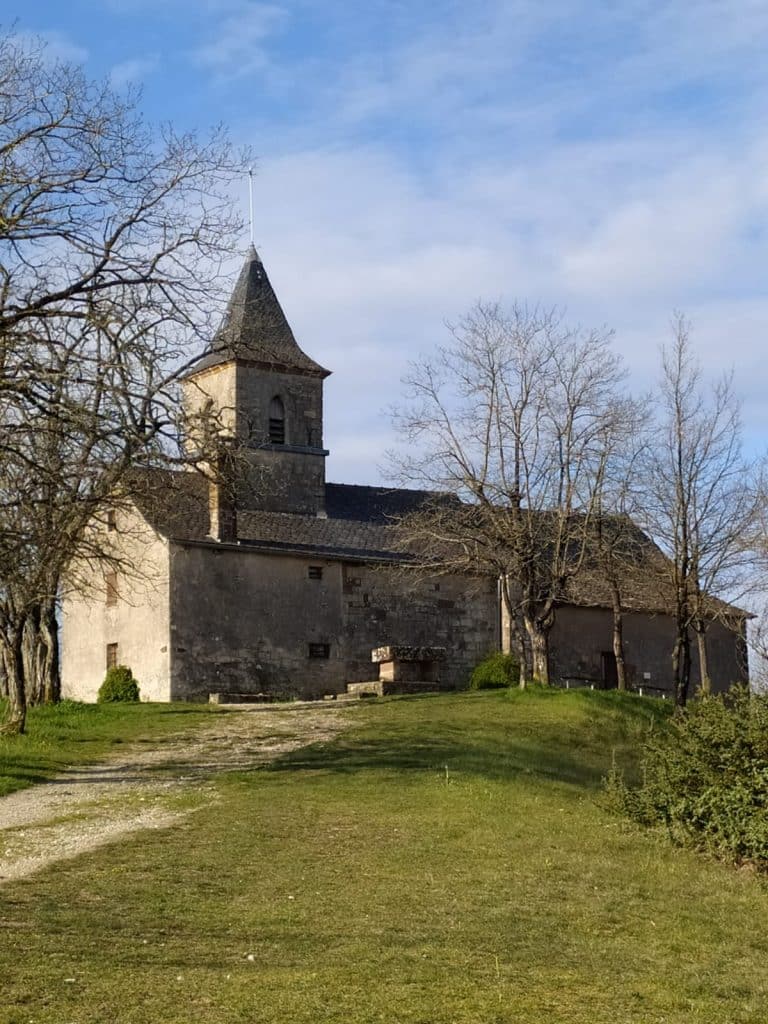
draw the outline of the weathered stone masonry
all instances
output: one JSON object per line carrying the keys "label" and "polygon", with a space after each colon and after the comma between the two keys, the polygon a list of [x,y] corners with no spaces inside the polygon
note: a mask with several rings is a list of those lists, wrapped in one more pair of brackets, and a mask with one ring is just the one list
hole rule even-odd
{"label": "weathered stone masonry", "polygon": [[[234,289],[226,316],[209,347],[184,380],[184,403],[189,429],[187,445],[194,452],[207,411],[216,414],[220,443],[238,448],[237,473],[232,490],[212,485],[197,473],[147,472],[130,508],[120,509],[115,540],[141,571],[116,581],[117,602],[105,600],[105,585],[96,568],[91,592],[64,595],[63,684],[67,696],[94,700],[110,656],[134,668],[145,698],[205,700],[215,692],[313,697],[343,692],[347,684],[378,678],[371,651],[382,646],[445,649],[445,655],[430,665],[436,686],[463,687],[478,660],[505,642],[495,580],[409,575],[396,521],[436,497],[420,491],[326,483],[323,429],[323,382],[329,373],[299,348],[256,251],[251,250]],[[553,677],[585,684],[606,682],[606,659],[611,649],[611,616],[598,594],[588,593],[559,608],[551,639]],[[671,620],[640,600],[626,618],[627,658],[633,683],[663,686],[669,679]],[[744,676],[737,634],[712,626],[712,676],[721,688]]]}
{"label": "weathered stone masonry", "polygon": [[[474,663],[499,644],[495,620],[495,593],[486,587],[482,599],[467,593],[466,581],[445,579],[408,584],[391,576],[383,567],[299,555],[269,554],[237,547],[175,542],[171,547],[171,692],[173,699],[207,699],[209,691],[270,692],[316,697],[344,691],[346,683],[376,678],[370,651],[377,645],[406,639],[413,644],[439,643],[454,653],[439,682],[446,687],[464,686]],[[310,569],[322,570],[322,578],[309,578]],[[310,645],[317,645],[318,657],[311,657]]]}

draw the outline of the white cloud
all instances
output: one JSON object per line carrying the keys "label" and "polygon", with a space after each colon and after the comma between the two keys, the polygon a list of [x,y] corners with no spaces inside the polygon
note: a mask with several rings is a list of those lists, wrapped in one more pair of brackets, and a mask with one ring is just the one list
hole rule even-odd
{"label": "white cloud", "polygon": [[707,160],[691,160],[670,175],[638,183],[641,193],[629,199],[605,203],[600,222],[562,257],[563,276],[569,291],[586,293],[619,292],[631,301],[649,293],[673,296],[686,288],[723,275],[723,260],[741,226],[755,210],[750,183],[740,167]]}
{"label": "white cloud", "polygon": [[66,33],[54,30],[44,30],[37,32],[15,32],[14,37],[24,48],[35,49],[42,44],[44,59],[52,63],[57,62],[74,63],[79,64],[85,62],[89,55],[87,49],[74,42]]}
{"label": "white cloud", "polygon": [[[456,318],[478,297],[519,299],[566,306],[568,318],[589,325],[612,324],[639,387],[651,387],[673,307],[694,319],[694,340],[709,371],[735,361],[738,381],[745,372],[745,411],[753,437],[768,425],[761,404],[761,354],[768,315],[763,276],[768,256],[768,149],[762,141],[764,109],[768,99],[768,9],[763,0],[627,0],[610,6],[585,0],[479,0],[475,5],[449,0],[420,5],[378,0],[354,7],[331,0],[321,8],[312,0],[201,0],[192,31],[208,33],[191,55],[244,110],[242,76],[254,75],[260,82],[240,132],[263,156],[256,186],[256,241],[302,347],[332,370],[326,406],[331,479],[375,480],[389,432],[381,412],[398,394],[407,359],[445,339],[443,320]],[[159,0],[165,10],[180,0]]]}
{"label": "white cloud", "polygon": [[159,58],[156,54],[149,56],[129,59],[116,64],[112,69],[109,76],[111,85],[116,89],[120,90],[129,85],[139,84],[158,67]]}
{"label": "white cloud", "polygon": [[256,180],[256,238],[273,283],[303,347],[332,371],[326,408],[331,478],[373,482],[389,440],[385,408],[398,397],[408,360],[446,339],[444,321],[458,318],[478,297],[516,299],[566,305],[568,318],[592,326],[606,323],[617,328],[616,346],[624,353],[638,388],[652,387],[657,374],[659,345],[668,340],[670,311],[678,307],[693,318],[695,342],[709,371],[735,361],[738,385],[743,369],[745,406],[753,439],[767,416],[757,408],[761,394],[760,355],[768,322],[768,299],[761,294],[738,298],[751,262],[764,267],[768,253],[758,230],[753,249],[745,249],[742,232],[762,226],[768,236],[763,149],[758,143],[732,159],[688,143],[686,159],[677,140],[628,138],[602,146],[564,145],[550,150],[535,167],[505,169],[477,158],[459,178],[447,178],[427,189],[407,163],[375,147],[304,150],[263,162]]}
{"label": "white cloud", "polygon": [[192,52],[192,56],[198,64],[213,70],[223,77],[239,77],[264,69],[269,63],[265,42],[288,16],[283,8],[270,3],[259,3],[252,0],[229,0],[215,6],[218,20],[212,30],[212,39]]}

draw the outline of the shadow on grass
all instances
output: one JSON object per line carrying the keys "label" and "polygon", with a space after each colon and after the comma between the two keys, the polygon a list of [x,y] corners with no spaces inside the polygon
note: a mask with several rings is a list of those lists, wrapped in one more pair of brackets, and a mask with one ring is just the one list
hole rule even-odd
{"label": "shadow on grass", "polygon": [[[212,720],[212,708],[206,704],[160,704],[147,702],[134,704],[88,704],[66,700],[58,704],[30,707],[26,732],[20,736],[0,737],[0,797],[34,784],[49,781],[58,775],[64,784],[93,781],[84,771],[103,779],[98,768],[82,768],[100,762],[122,744],[161,745],[174,739],[198,719]],[[0,698],[0,721],[6,703]]]}
{"label": "shadow on grass", "polygon": [[435,740],[421,743],[415,748],[381,740],[361,740],[357,745],[335,743],[331,748],[319,745],[288,755],[265,767],[268,772],[322,771],[349,774],[367,771],[384,771],[406,773],[443,771],[446,766],[451,773],[478,775],[497,780],[508,780],[524,775],[537,775],[589,788],[596,788],[607,770],[606,766],[590,764],[567,753],[543,748],[533,743],[527,745],[519,742],[503,748],[489,745]]}
{"label": "shadow on grass", "polygon": [[[215,762],[201,764],[182,756],[141,768],[128,757],[124,762],[95,766],[81,763],[70,765],[50,761],[40,750],[37,764],[31,750],[23,756],[23,740],[8,759],[0,756],[0,794],[58,775],[56,783],[66,786],[95,782],[119,785],[144,779],[177,776],[200,779],[220,773],[285,772],[333,772],[347,775],[372,771],[412,774],[449,771],[504,781],[528,775],[593,790],[599,787],[614,757],[631,775],[644,733],[667,717],[671,709],[661,702],[617,692],[569,691],[533,688],[525,691],[445,695],[425,694],[377,701],[355,726],[329,743],[321,743],[295,750],[267,763],[255,752],[251,763],[225,766]],[[129,737],[133,743],[161,745],[174,737],[162,735]],[[169,705],[167,714],[188,716],[202,713],[198,708]],[[98,740],[113,750],[124,737],[100,734]],[[73,751],[81,736],[67,737]]]}
{"label": "shadow on grass", "polygon": [[31,785],[46,781],[46,774],[34,766],[17,765],[10,771],[0,771],[0,797],[7,795],[19,789],[25,788]]}
{"label": "shadow on grass", "polygon": [[326,744],[318,744],[289,753],[264,768],[269,772],[321,771],[348,774],[369,771],[408,773],[443,771],[465,773],[503,781],[525,776],[535,776],[592,790],[599,788],[614,759],[632,769],[644,734],[667,717],[670,709],[655,701],[629,694],[538,689],[526,691],[459,697],[453,708],[444,707],[432,718],[423,718],[424,705],[435,697],[421,695],[394,700],[384,722],[371,722]]}

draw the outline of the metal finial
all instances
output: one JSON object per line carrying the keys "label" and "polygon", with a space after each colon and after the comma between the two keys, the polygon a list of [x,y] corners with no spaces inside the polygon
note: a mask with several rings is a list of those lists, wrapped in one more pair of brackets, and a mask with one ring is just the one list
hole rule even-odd
{"label": "metal finial", "polygon": [[250,237],[251,246],[254,246],[254,218],[253,195],[253,168],[249,167],[248,171],[249,183],[249,215]]}

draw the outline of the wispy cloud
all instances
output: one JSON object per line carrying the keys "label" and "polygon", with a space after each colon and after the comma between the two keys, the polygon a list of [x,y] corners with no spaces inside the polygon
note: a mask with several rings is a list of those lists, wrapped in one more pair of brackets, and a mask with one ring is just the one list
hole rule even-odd
{"label": "wispy cloud", "polygon": [[[628,0],[618,5],[596,5],[590,0],[483,0],[472,6],[450,0],[418,5],[373,0],[351,16],[347,5],[329,0],[300,60],[279,49],[280,28],[290,33],[312,15],[313,3],[296,1],[274,21],[255,17],[252,62],[240,57],[243,70],[281,81],[281,96],[292,98],[273,118],[257,109],[254,115],[264,159],[257,183],[257,232],[268,268],[304,345],[336,373],[329,384],[328,427],[334,477],[372,479],[377,474],[362,439],[379,446],[385,429],[378,412],[397,392],[408,358],[442,340],[444,319],[454,319],[479,297],[517,299],[567,306],[569,317],[590,324],[610,323],[638,383],[650,387],[672,308],[682,308],[701,326],[698,339],[707,365],[723,364],[725,331],[729,361],[756,368],[768,312],[760,271],[768,258],[768,150],[763,142],[763,109],[768,96],[768,6],[755,0]],[[218,11],[207,66],[231,71],[247,33],[227,4]],[[744,382],[751,412],[757,416],[757,397]]]}
{"label": "wispy cloud", "polygon": [[[433,0],[427,2],[323,0],[104,0],[110,21],[137,32],[109,50],[113,73],[116,84],[151,73],[146,90],[160,115],[199,124],[226,115],[236,139],[254,145],[262,160],[256,182],[256,241],[302,345],[335,373],[328,383],[327,425],[332,477],[373,481],[388,427],[378,413],[398,392],[408,358],[444,340],[444,320],[457,318],[476,298],[521,299],[565,306],[570,320],[617,327],[617,342],[640,386],[653,385],[659,344],[668,336],[670,310],[678,307],[694,320],[695,341],[709,370],[735,362],[753,435],[766,428],[762,359],[768,320],[763,268],[768,264],[768,144],[764,141],[768,88],[768,6],[764,0],[632,0],[606,5],[585,0]],[[169,41],[154,69],[133,56],[159,51],[158,38]],[[77,32],[62,13],[60,43]]]}
{"label": "wispy cloud", "polygon": [[744,87],[761,88],[768,80],[768,67],[762,57],[768,43],[768,6],[751,0],[674,0],[661,6],[646,0],[631,0],[615,5],[596,5],[590,0],[554,0],[545,4],[529,1],[487,0],[473,5],[447,3],[413,5],[407,18],[394,6],[393,25],[382,38],[364,29],[383,5],[371,4],[358,34],[347,36],[348,54],[335,66],[318,67],[316,95],[324,96],[335,119],[348,125],[385,122],[388,118],[445,138],[460,128],[473,145],[492,123],[518,130],[524,140],[549,132],[609,132],[627,122],[651,121],[658,113],[674,122],[698,99],[689,91],[706,90],[708,83],[727,93]]}
{"label": "wispy cloud", "polygon": [[139,84],[158,67],[159,59],[157,53],[149,56],[132,58],[120,62],[112,68],[109,76],[111,85],[116,89],[120,90],[129,85]]}
{"label": "wispy cloud", "polygon": [[42,45],[44,58],[51,62],[61,62],[84,63],[88,57],[88,49],[74,42],[66,33],[55,30],[43,30],[38,32],[19,31],[14,33],[14,38],[26,48],[36,48]]}
{"label": "wispy cloud", "polygon": [[200,65],[211,69],[224,77],[241,77],[262,69],[269,63],[265,42],[287,19],[286,9],[270,3],[258,3],[247,0],[236,2],[229,1],[214,5],[215,18],[210,41],[192,50],[192,57]]}
{"label": "wispy cloud", "polygon": [[662,135],[654,139],[629,139],[592,146],[564,143],[551,148],[535,166],[508,167],[476,157],[459,176],[424,185],[413,166],[378,147],[306,150],[263,162],[256,184],[256,233],[266,265],[303,345],[335,373],[329,392],[328,427],[332,474],[339,479],[375,479],[376,469],[363,450],[342,444],[346,436],[381,438],[382,410],[397,393],[408,359],[444,340],[444,321],[455,319],[480,297],[564,305],[571,320],[616,326],[618,345],[641,387],[653,385],[659,345],[667,339],[670,310],[679,306],[693,317],[703,358],[712,369],[726,359],[754,372],[741,383],[754,416],[762,386],[750,393],[751,381],[757,380],[768,319],[768,305],[759,277],[767,255],[766,154],[759,141],[725,158],[713,142],[682,142]]}

